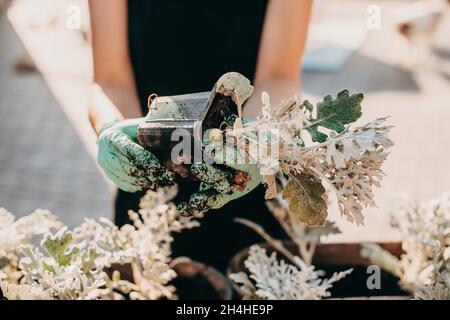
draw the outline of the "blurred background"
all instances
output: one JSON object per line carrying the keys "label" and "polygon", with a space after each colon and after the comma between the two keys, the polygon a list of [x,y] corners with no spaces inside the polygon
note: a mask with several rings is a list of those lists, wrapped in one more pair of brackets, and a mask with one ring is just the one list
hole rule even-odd
{"label": "blurred background", "polygon": [[[407,194],[419,200],[428,200],[450,189],[450,14],[449,0],[370,0],[316,0],[304,65],[302,90],[304,97],[316,101],[325,94],[335,94],[344,88],[365,93],[362,123],[377,117],[390,116],[390,124],[396,125],[391,135],[396,144],[384,168],[387,175],[380,189],[376,190],[376,198],[379,208],[366,209],[366,227],[357,227],[340,218],[335,207],[331,211],[331,219],[337,221],[345,233],[331,238],[327,241],[387,241],[396,239],[396,235],[389,227],[388,212],[395,209],[400,194]],[[36,208],[49,209],[70,226],[76,226],[86,217],[112,216],[112,201],[113,189],[101,173],[95,162],[96,138],[89,125],[86,110],[91,69],[90,49],[87,39],[90,27],[86,0],[0,0],[0,207],[4,207],[18,216],[29,214]]]}

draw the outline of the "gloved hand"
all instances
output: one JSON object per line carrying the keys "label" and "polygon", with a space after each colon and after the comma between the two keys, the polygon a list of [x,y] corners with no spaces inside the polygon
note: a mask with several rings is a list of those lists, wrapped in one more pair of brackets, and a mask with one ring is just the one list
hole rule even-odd
{"label": "gloved hand", "polygon": [[175,182],[175,173],[162,166],[157,158],[151,153],[138,144],[137,137],[138,125],[143,119],[131,119],[123,121],[114,121],[105,125],[100,132],[98,142],[98,152],[97,161],[107,175],[115,184],[120,189],[127,192],[135,192],[147,189],[154,189],[174,184]]}
{"label": "gloved hand", "polygon": [[[244,156],[240,151],[235,148],[221,148],[215,150],[214,157],[215,163],[225,164],[220,166],[203,163],[196,163],[191,166],[191,173],[198,178],[202,182],[199,191],[191,196],[189,201],[178,205],[177,209],[179,214],[185,216],[201,216],[211,209],[218,209],[230,202],[240,198],[248,194],[261,184],[262,180],[259,167],[255,164],[251,164],[244,160]],[[206,146],[212,142],[205,140],[202,146]]]}

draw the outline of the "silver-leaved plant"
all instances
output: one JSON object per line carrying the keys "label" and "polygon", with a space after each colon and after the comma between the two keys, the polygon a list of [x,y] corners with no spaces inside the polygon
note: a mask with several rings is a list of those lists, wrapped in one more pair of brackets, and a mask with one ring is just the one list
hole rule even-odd
{"label": "silver-leaved plant", "polygon": [[365,244],[361,253],[375,264],[400,278],[400,285],[418,299],[427,299],[450,300],[450,192],[438,198],[424,203],[419,203],[405,199],[404,204],[400,209],[392,214],[392,225],[400,232],[402,239],[402,246],[405,253],[399,259],[375,244]]}
{"label": "silver-leaved plant", "polygon": [[[276,176],[281,173],[288,177],[288,182],[283,191],[283,196],[289,203],[291,211],[298,216],[301,221],[309,225],[324,225],[328,216],[328,199],[324,186],[328,186],[336,196],[341,213],[349,220],[363,225],[364,218],[362,212],[363,207],[375,205],[373,191],[373,187],[379,187],[383,174],[381,167],[388,154],[388,149],[394,144],[389,138],[390,126],[385,124],[386,118],[377,119],[363,126],[351,127],[362,115],[361,108],[362,94],[350,94],[346,89],[335,97],[327,96],[315,107],[308,101],[300,102],[295,98],[288,99],[278,108],[271,108],[269,95],[265,91],[262,95],[263,109],[263,116],[253,122],[245,123],[238,117],[233,128],[225,131],[226,146],[230,145],[229,141],[233,141],[234,146],[245,153],[250,162],[258,164],[267,188],[266,198],[271,199],[277,195]],[[218,144],[211,144],[205,151],[212,154],[217,149]],[[226,151],[223,154],[232,156],[234,154]],[[231,158],[223,161],[233,161]]]}
{"label": "silver-leaved plant", "polygon": [[[291,212],[289,205],[280,193],[273,199],[266,202],[269,209],[280,224],[295,246],[294,250],[286,247],[286,243],[272,237],[259,225],[251,221],[239,218],[235,221],[250,228],[260,235],[270,246],[289,260],[289,263],[279,259],[275,251],[268,255],[265,249],[256,245],[250,248],[248,256],[244,264],[249,273],[241,272],[230,275],[231,280],[235,282],[239,287],[244,299],[255,300],[263,299],[292,300],[317,300],[331,296],[329,290],[334,284],[342,279],[352,272],[352,269],[335,273],[329,278],[323,278],[323,271],[315,269],[312,263],[316,248],[324,236],[340,233],[340,229],[328,220],[324,227],[309,226],[299,220],[297,216]],[[282,185],[286,183],[285,179],[281,176],[280,181]]]}
{"label": "silver-leaved plant", "polygon": [[18,269],[21,249],[22,247],[30,244],[37,236],[45,234],[52,230],[61,228],[62,224],[57,218],[48,211],[42,210],[37,210],[29,215],[18,219],[14,215],[3,208],[0,208],[0,279],[12,283],[17,284],[21,275]]}
{"label": "silver-leaved plant", "polygon": [[331,278],[325,279],[321,278],[322,272],[315,270],[314,266],[305,264],[300,257],[295,257],[296,264],[287,263],[283,260],[278,260],[276,252],[268,255],[265,249],[255,245],[250,248],[249,255],[244,263],[250,274],[250,276],[243,272],[230,275],[230,278],[235,282],[240,285],[240,290],[244,294],[243,299],[250,300],[318,300],[330,296],[329,290],[333,284],[348,275],[353,270],[349,270],[333,274]]}
{"label": "silver-leaved plant", "polygon": [[[198,226],[198,222],[177,216],[174,204],[168,202],[177,191],[167,189],[156,192],[149,191],[141,201],[139,212],[129,212],[133,224],[119,228],[106,218],[98,222],[88,218],[81,226],[70,231],[60,223],[50,213],[41,211],[16,221],[13,216],[5,211],[0,211],[0,257],[6,257],[8,264],[4,266],[0,285],[3,295],[8,299],[33,300],[41,299],[76,300],[115,299],[145,299],[174,298],[174,288],[168,284],[176,275],[170,266],[171,258],[170,246],[173,240],[171,233]],[[133,279],[122,279],[120,272],[125,265],[130,267]],[[37,234],[45,234],[40,246],[32,245],[30,238]],[[6,268],[5,266],[14,265],[11,261],[17,261],[17,268]],[[60,229],[55,233],[50,233],[51,228]]]}

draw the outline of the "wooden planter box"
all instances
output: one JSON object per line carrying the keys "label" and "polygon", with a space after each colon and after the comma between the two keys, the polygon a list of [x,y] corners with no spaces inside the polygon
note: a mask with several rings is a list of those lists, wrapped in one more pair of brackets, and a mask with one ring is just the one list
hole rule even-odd
{"label": "wooden planter box", "polygon": [[[360,256],[361,244],[357,243],[350,244],[323,244],[318,246],[314,257],[313,262],[317,269],[325,271],[327,277],[331,276],[334,272],[346,270],[353,267],[353,272],[345,278],[335,284],[330,291],[332,299],[399,299],[403,300],[409,298],[408,293],[404,292],[398,285],[399,279],[395,276],[381,270],[381,290],[369,290],[366,283],[368,278],[372,273],[367,273],[367,267],[371,265],[371,262]],[[249,248],[246,248],[237,254],[230,262],[227,272],[228,275],[242,271],[247,272],[244,263],[248,255]],[[401,243],[380,243],[380,245],[398,258],[402,253]],[[290,242],[285,243],[286,248],[292,252],[296,252],[296,248],[294,244]],[[238,286],[233,283],[233,287],[236,295],[239,299],[243,296]],[[273,252],[273,248],[266,243],[261,245],[269,251],[267,252]],[[279,252],[278,256],[286,260]]]}

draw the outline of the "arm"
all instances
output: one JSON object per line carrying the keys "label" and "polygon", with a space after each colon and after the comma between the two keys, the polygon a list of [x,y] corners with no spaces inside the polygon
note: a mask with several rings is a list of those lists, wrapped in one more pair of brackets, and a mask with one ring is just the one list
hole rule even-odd
{"label": "arm", "polygon": [[129,55],[127,29],[127,0],[89,0],[92,33],[91,37],[93,57],[94,75],[92,87],[92,96],[89,108],[89,117],[94,129],[98,134],[104,125],[114,120],[121,120],[125,118],[136,118],[142,116],[136,91],[136,87]]}
{"label": "arm", "polygon": [[256,73],[255,80],[255,94],[249,99],[244,110],[244,117],[248,119],[254,119],[261,114],[261,95],[262,91],[266,91],[270,94],[273,105],[275,106],[279,105],[281,101],[295,95],[300,95],[301,81],[301,65],[307,36],[312,4],[312,0],[270,0],[268,6],[262,34]]}
{"label": "arm", "polygon": [[89,0],[91,18],[94,71],[94,75],[89,115],[92,126],[99,136],[97,160],[100,166],[108,177],[121,189],[128,192],[134,192],[150,188],[155,189],[160,186],[172,185],[175,178],[174,174],[167,169],[161,166],[157,158],[137,143],[137,130],[140,119],[125,119],[142,117],[128,50],[127,21],[127,0]]}

